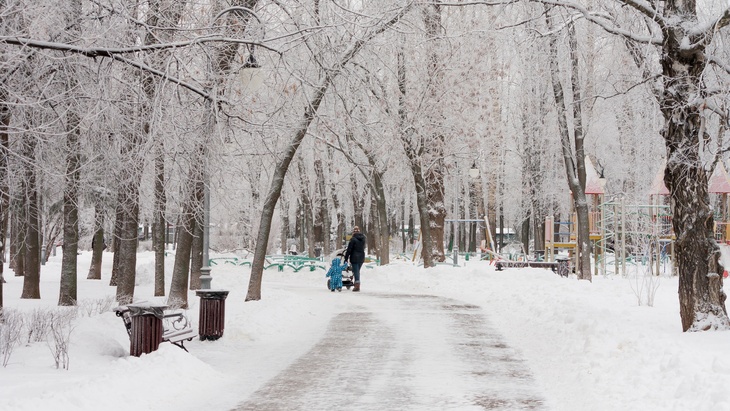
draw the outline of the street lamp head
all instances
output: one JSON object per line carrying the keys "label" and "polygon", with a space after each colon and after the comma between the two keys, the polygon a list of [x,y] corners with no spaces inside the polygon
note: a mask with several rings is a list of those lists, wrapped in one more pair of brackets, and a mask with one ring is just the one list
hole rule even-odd
{"label": "street lamp head", "polygon": [[247,59],[241,67],[238,74],[239,80],[239,86],[242,92],[252,92],[258,90],[261,86],[263,82],[263,76],[260,64],[259,64],[254,55],[252,47],[248,55]]}
{"label": "street lamp head", "polygon": [[469,176],[474,179],[478,178],[479,176],[480,171],[475,162],[474,162],[470,170],[469,171]]}
{"label": "street lamp head", "polygon": [[261,67],[257,60],[256,59],[253,53],[253,50],[251,50],[245,62],[242,67],[242,69],[258,69]]}

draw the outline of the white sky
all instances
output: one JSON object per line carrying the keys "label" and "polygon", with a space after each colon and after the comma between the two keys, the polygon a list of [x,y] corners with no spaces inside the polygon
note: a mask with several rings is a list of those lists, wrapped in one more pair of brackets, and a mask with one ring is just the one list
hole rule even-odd
{"label": "white sky", "polygon": [[[399,302],[381,298],[388,294],[422,294],[445,297],[476,306],[490,332],[497,332],[532,375],[524,388],[545,400],[545,410],[730,410],[730,346],[727,332],[682,333],[678,311],[677,278],[661,277],[654,307],[637,306],[634,281],[618,277],[596,277],[592,283],[563,278],[543,269],[509,269],[498,273],[488,263],[471,260],[461,267],[440,266],[426,271],[407,262],[396,262],[387,267],[363,269],[363,292],[330,293],[325,287],[324,272],[265,271],[262,301],[244,303],[250,269],[225,264],[213,267],[213,287],[231,290],[226,303],[226,325],[224,338],[214,342],[187,341],[188,352],[164,343],[157,352],[137,358],[128,356],[129,342],[121,320],[111,312],[77,319],[71,340],[70,370],[57,370],[47,343],[24,344],[14,349],[7,368],[0,367],[0,410],[225,410],[235,408],[282,371],[296,363],[327,335],[328,323],[340,313],[357,312],[370,313],[384,321],[396,324],[404,312],[393,309]],[[414,399],[426,408],[439,409],[439,400],[452,405],[449,409],[482,409],[457,405],[479,388],[469,380],[447,385],[438,378],[447,359],[441,339],[423,339],[431,342],[416,347],[421,370],[402,384],[418,383],[422,393]],[[60,254],[42,268],[41,300],[19,300],[23,279],[9,275],[5,288],[5,308],[29,311],[36,307],[53,307],[57,303]],[[106,253],[103,281],[85,280],[90,254],[79,255],[79,300],[99,299],[114,294],[116,288],[108,286],[112,253]],[[137,299],[153,301],[152,253],[139,254]],[[416,331],[427,337],[429,329],[407,326],[380,339],[389,346],[411,347]],[[322,387],[321,392],[346,405],[343,409],[371,409],[342,392],[341,387]],[[191,292],[189,315],[197,325],[198,299]],[[469,369],[469,363],[452,366],[454,376]],[[384,365],[398,373],[401,362],[395,360]],[[388,399],[370,398],[371,406]]]}

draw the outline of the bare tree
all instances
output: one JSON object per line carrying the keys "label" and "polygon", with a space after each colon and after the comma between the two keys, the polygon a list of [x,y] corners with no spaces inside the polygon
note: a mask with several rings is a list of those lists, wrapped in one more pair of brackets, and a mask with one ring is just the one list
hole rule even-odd
{"label": "bare tree", "polygon": [[[542,3],[564,6],[578,15],[598,25],[609,33],[622,36],[630,43],[657,47],[659,51],[656,55],[661,67],[661,84],[655,84],[659,92],[655,94],[665,123],[661,133],[665,141],[667,158],[664,181],[670,192],[674,231],[677,235],[675,256],[680,279],[679,292],[681,322],[683,331],[695,331],[730,327],[725,305],[726,296],[722,289],[722,266],[719,261],[720,253],[713,234],[714,229],[707,184],[708,178],[702,158],[705,119],[715,114],[714,108],[717,94],[710,91],[705,81],[706,71],[710,66],[728,74],[730,67],[706,51],[718,32],[730,25],[730,8],[726,5],[711,8],[709,17],[700,21],[696,1],[670,0],[655,3],[618,0],[611,2],[623,7],[613,14],[593,13],[582,4],[558,1],[536,0]],[[637,19],[643,23],[644,31],[623,29],[618,22],[627,17]]]}
{"label": "bare tree", "polygon": [[573,144],[571,144],[571,138],[568,126],[569,114],[566,108],[567,102],[564,96],[558,61],[558,49],[556,35],[551,35],[549,40],[550,50],[550,68],[555,104],[558,111],[558,122],[560,133],[563,158],[569,186],[572,194],[577,216],[577,252],[579,256],[579,266],[575,268],[579,279],[591,280],[590,261],[591,244],[589,238],[589,225],[588,206],[585,193],[586,179],[584,140],[582,121],[580,83],[578,76],[578,60],[577,41],[574,24],[569,24],[567,28],[568,34],[568,48],[571,71],[571,82],[566,88],[572,91],[572,115]]}
{"label": "bare tree", "polygon": [[261,300],[261,287],[266,251],[276,204],[280,196],[284,180],[290,164],[303,140],[329,88],[333,82],[342,72],[345,66],[354,58],[367,42],[395,25],[412,7],[411,2],[405,6],[398,9],[393,16],[382,22],[365,34],[359,37],[342,53],[333,66],[323,70],[323,77],[315,87],[300,123],[297,127],[293,137],[276,165],[269,190],[263,205],[263,210],[259,228],[246,301]]}
{"label": "bare tree", "polygon": [[[64,223],[63,227],[63,241],[64,247],[61,271],[60,292],[58,305],[65,306],[75,305],[78,299],[77,290],[77,262],[79,235],[78,213],[80,172],[80,128],[81,118],[78,105],[71,103],[66,116],[66,175],[63,206]],[[64,19],[67,25],[67,32],[65,41],[72,43],[79,40],[82,31],[81,26],[82,6],[80,0],[73,0],[64,11]],[[76,61],[71,60],[65,71],[65,85],[68,93],[71,97],[77,94],[78,73],[73,65]]]}

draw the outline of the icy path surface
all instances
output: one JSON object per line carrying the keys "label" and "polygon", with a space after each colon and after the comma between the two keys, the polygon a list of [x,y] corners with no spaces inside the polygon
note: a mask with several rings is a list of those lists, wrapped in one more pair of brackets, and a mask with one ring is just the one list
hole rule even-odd
{"label": "icy path surface", "polygon": [[307,352],[236,407],[235,411],[325,410],[546,410],[542,396],[537,392],[528,369],[514,350],[508,347],[489,324],[487,315],[479,307],[454,300],[435,296],[362,293],[352,300],[353,304],[332,319],[323,338]]}

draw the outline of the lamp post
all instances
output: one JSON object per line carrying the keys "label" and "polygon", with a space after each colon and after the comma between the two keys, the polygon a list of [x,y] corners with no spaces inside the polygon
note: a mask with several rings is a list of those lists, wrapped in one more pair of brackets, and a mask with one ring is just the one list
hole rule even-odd
{"label": "lamp post", "polygon": [[[478,217],[478,198],[475,198],[478,193],[476,189],[477,180],[479,177],[480,171],[476,164],[475,160],[472,166],[468,171],[470,179],[469,186],[471,207],[470,212],[472,221]],[[475,221],[470,222],[469,243],[468,252],[476,252],[477,225]]]}
{"label": "lamp post", "polygon": [[[206,161],[204,165],[203,238],[203,264],[201,268],[200,285],[201,289],[195,292],[201,298],[199,320],[199,335],[201,340],[216,340],[223,335],[225,320],[225,300],[230,291],[224,290],[211,290],[211,272],[209,252],[210,246],[210,172],[207,160],[208,154],[206,150]],[[212,25],[225,14],[232,12],[239,14],[247,14],[250,18],[244,20],[244,31],[252,20],[256,20],[261,29],[261,35],[263,39],[263,25],[257,15],[250,9],[243,7],[230,7],[220,12],[213,20]],[[253,45],[248,45],[248,56],[239,73],[244,81],[253,79],[252,69],[254,71],[260,67],[253,54],[254,49]],[[209,109],[208,114],[208,132],[213,133],[216,126],[216,112],[219,102],[208,100]],[[230,74],[226,64],[211,70],[212,77],[218,74]],[[216,99],[218,91],[213,89],[211,95]],[[227,58],[224,54],[221,59]],[[213,64],[219,64],[218,60]]]}
{"label": "lamp post", "polygon": [[[459,196],[459,183],[460,183],[458,162],[455,162],[455,166],[454,168],[455,172],[454,179],[454,207],[452,231],[453,238],[452,245],[452,250],[454,253],[454,258],[456,259],[458,255],[459,237],[459,204],[458,200]],[[456,261],[454,263],[456,266]]]}
{"label": "lamp post", "polygon": [[[201,290],[210,290],[212,281],[209,252],[210,248],[210,173],[206,157],[206,163],[204,167],[205,182],[204,183],[204,194],[203,237],[203,266],[201,267],[200,286]],[[245,62],[241,67],[239,74],[240,80],[247,86],[257,78],[256,74],[260,66],[254,55],[254,45],[248,45],[248,57]],[[243,13],[248,15],[256,21],[261,30],[261,38],[264,38],[264,27],[259,17],[250,8],[235,6],[223,10],[214,17],[211,26],[214,26],[216,21],[228,13],[234,12],[238,14]],[[209,100],[210,107],[209,118],[210,132],[215,126],[215,110],[217,110],[217,102],[212,102]],[[215,98],[217,92],[210,93]]]}

